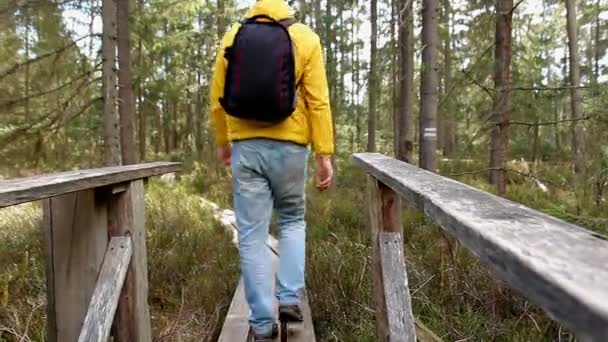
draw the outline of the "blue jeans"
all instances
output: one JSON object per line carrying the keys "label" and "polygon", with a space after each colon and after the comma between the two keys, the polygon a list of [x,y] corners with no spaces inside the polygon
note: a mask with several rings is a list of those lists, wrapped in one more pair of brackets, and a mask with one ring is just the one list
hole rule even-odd
{"label": "blue jeans", "polygon": [[289,143],[263,139],[253,139],[233,143],[232,155],[233,189],[233,199],[239,233],[239,248],[241,273],[243,278],[246,297],[250,310],[250,324],[256,333],[269,333],[275,320],[272,287],[273,279],[270,252],[266,245],[269,234],[269,225],[274,207],[278,215],[279,249],[280,253],[278,273],[276,275],[276,296],[280,305],[299,304],[299,291],[304,288],[305,250],[305,199],[306,169],[308,152],[307,147]]}

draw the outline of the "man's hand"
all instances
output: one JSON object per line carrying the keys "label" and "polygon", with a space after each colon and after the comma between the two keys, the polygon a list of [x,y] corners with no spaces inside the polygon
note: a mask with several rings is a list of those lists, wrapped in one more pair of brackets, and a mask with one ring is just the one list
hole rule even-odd
{"label": "man's hand", "polygon": [[219,161],[223,162],[225,166],[230,166],[231,164],[231,147],[228,143],[227,145],[219,146],[217,149],[217,157]]}
{"label": "man's hand", "polygon": [[334,172],[331,157],[329,156],[319,156],[316,158],[317,162],[317,167],[316,186],[319,191],[323,191],[327,190],[330,186],[333,179],[333,174]]}

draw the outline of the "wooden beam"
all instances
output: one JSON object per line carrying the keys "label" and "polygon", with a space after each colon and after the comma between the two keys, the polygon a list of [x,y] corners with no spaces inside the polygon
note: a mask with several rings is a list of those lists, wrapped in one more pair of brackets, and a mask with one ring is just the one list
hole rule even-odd
{"label": "wooden beam", "polygon": [[109,218],[109,232],[111,236],[116,237],[128,236],[132,239],[133,254],[122,290],[114,322],[113,332],[114,342],[152,342],[150,312],[148,301],[148,280],[147,257],[145,234],[145,212],[144,189],[143,180],[137,180],[130,183],[126,191],[115,195],[110,199]]}
{"label": "wooden beam", "polygon": [[367,181],[368,187],[368,216],[371,233],[372,259],[372,267],[376,309],[376,317],[379,341],[399,341],[416,342],[416,334],[406,273],[403,252],[403,245],[401,237],[401,206],[399,196],[390,189],[378,181],[373,177],[368,175]]}
{"label": "wooden beam", "polygon": [[388,324],[388,341],[416,342],[416,333],[407,276],[403,251],[403,241],[400,233],[387,232],[380,235],[379,244],[382,273],[383,292],[385,297],[386,307],[386,317]]}
{"label": "wooden beam", "polygon": [[178,171],[182,168],[180,163],[173,163],[159,162],[155,163],[142,164],[76,171],[22,178],[4,180],[0,180],[0,208],[26,202],[30,202],[73,192],[116,184]]}
{"label": "wooden beam", "polygon": [[379,154],[355,154],[354,161],[370,174],[425,212],[425,214],[470,250],[498,276],[565,325],[582,341],[608,341],[608,266],[608,240],[601,235],[541,213],[514,202],[486,193],[469,186]]}
{"label": "wooden beam", "polygon": [[78,341],[79,342],[104,342],[108,341],[112,325],[118,302],[132,254],[132,245],[130,237],[113,237],[109,243],[95,289],[93,293]]}
{"label": "wooden beam", "polygon": [[244,342],[248,338],[249,332],[248,314],[249,310],[245,297],[243,282],[241,278],[234,294],[229,310],[226,316],[218,342]]}
{"label": "wooden beam", "polygon": [[60,196],[44,201],[43,230],[44,228],[47,271],[48,325],[48,341],[53,342],[73,341],[77,340],[93,293],[106,250],[108,242],[107,225],[108,220],[106,204],[98,198],[93,190],[88,190]]}

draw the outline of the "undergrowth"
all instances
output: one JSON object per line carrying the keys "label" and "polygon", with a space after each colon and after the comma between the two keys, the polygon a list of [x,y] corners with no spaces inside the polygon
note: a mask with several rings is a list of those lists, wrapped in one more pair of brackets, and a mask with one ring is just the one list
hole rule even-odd
{"label": "undergrowth", "polygon": [[[237,256],[228,234],[211,219],[209,214],[200,207],[200,196],[192,194],[182,186],[151,183],[146,189],[146,215],[148,262],[150,283],[149,290],[154,341],[198,342],[203,341],[216,341],[238,279]],[[0,210],[0,293],[0,342],[44,341],[46,333],[46,315],[45,272],[40,226],[41,211],[36,205],[29,204]]]}

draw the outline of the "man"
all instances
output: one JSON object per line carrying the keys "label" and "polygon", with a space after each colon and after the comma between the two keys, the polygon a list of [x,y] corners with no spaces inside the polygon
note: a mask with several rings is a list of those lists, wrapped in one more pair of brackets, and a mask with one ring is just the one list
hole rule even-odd
{"label": "man", "polygon": [[[317,165],[316,185],[321,192],[330,186],[333,176],[331,157],[334,151],[332,122],[327,82],[319,37],[308,27],[290,18],[288,5],[282,0],[258,0],[250,9],[244,22],[236,25],[225,36],[217,57],[211,92],[212,122],[215,130],[218,157],[226,166],[231,165],[233,178],[233,198],[239,230],[240,265],[248,304],[250,309],[250,324],[256,341],[269,341],[278,335],[271,290],[272,282],[276,281],[276,297],[279,303],[279,316],[292,321],[301,321],[300,292],[304,288],[305,252],[305,193],[308,144],[312,144]],[[258,122],[259,118],[250,113],[268,104],[265,99],[273,96],[276,86],[248,87],[245,94],[234,95],[235,88],[243,88],[247,82],[255,83],[267,77],[266,68],[283,68],[283,58],[277,64],[268,57],[258,57],[260,53],[288,52],[292,47],[293,54],[293,102],[293,106],[283,118],[271,124]],[[275,281],[271,273],[271,260],[266,243],[273,207],[278,215],[280,262]],[[278,35],[282,34],[278,28],[288,33],[284,38],[274,38],[268,49],[261,48],[255,37],[237,38],[263,31]],[[235,108],[234,102],[249,101],[249,106]],[[282,39],[291,43],[287,48],[279,48]],[[258,44],[255,51],[247,51],[247,44]],[[288,99],[290,93],[288,88],[286,94],[280,93],[280,100]],[[257,102],[251,102],[251,97],[258,98]],[[253,70],[250,63],[256,63]],[[286,90],[279,87],[279,92]]]}

